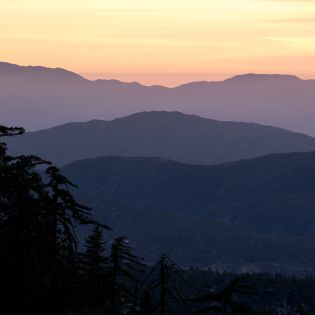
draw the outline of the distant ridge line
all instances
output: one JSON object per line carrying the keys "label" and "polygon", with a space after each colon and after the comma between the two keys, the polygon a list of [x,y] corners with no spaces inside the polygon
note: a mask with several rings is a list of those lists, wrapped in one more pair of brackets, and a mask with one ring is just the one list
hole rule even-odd
{"label": "distant ridge line", "polygon": [[103,79],[101,78],[92,80],[85,77],[85,76],[73,71],[68,70],[64,68],[58,67],[50,67],[35,65],[20,65],[8,62],[0,61],[0,76],[3,68],[21,70],[23,69],[33,71],[39,70],[46,71],[54,71],[62,73],[86,80],[87,81],[97,83],[101,83],[101,82],[126,84],[132,86],[148,87],[152,87],[170,89],[174,89],[187,86],[194,85],[205,85],[226,82],[238,80],[255,79],[265,79],[269,78],[274,79],[287,79],[303,81],[308,81],[313,79],[302,79],[295,75],[283,74],[273,73],[275,74],[255,73],[246,73],[232,76],[222,80],[211,80],[189,81],[185,83],[170,87],[159,84],[148,85],[137,81],[132,81],[132,82],[115,79]]}

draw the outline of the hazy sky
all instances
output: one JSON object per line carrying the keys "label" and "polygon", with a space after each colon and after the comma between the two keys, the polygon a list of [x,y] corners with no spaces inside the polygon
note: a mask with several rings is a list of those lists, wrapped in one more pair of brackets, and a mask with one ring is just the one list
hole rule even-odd
{"label": "hazy sky", "polygon": [[307,78],[315,78],[315,0],[0,0],[0,60],[25,65],[40,65],[66,68],[93,78],[116,78],[130,81],[139,80],[145,83],[159,83],[173,85],[184,81],[220,79],[235,74],[251,72],[266,73],[291,73]]}

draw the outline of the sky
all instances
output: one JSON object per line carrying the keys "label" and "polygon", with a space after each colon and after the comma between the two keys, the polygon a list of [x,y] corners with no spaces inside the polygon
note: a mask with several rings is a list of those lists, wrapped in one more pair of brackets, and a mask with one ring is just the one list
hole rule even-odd
{"label": "sky", "polygon": [[304,78],[315,78],[315,0],[0,0],[0,60],[23,65],[40,65],[50,67],[62,67],[81,74],[90,79],[104,78],[109,79],[115,78],[125,81],[139,81],[145,84],[159,84],[174,86],[188,81],[209,80],[220,80],[237,74],[248,73],[281,73],[294,74]]}

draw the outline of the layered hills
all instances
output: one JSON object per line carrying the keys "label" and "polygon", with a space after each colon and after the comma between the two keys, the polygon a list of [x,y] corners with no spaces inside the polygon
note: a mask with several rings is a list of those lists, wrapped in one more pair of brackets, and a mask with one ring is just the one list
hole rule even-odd
{"label": "layered hills", "polygon": [[314,273],[315,264],[315,152],[305,153],[277,154],[253,159],[213,166],[190,165],[159,158],[142,158],[108,157],[77,161],[64,167],[63,172],[79,185],[78,197],[93,207],[96,217],[114,227],[114,234],[129,236],[133,244],[146,259],[150,260],[162,253],[167,253],[184,266],[195,265],[203,267],[210,266],[232,270],[253,271],[274,271],[302,273]]}
{"label": "layered hills", "polygon": [[8,63],[0,62],[0,100],[1,112],[0,123],[6,125],[22,126],[31,131],[58,125],[71,121],[87,121],[96,117],[105,120],[109,120],[137,112],[157,110],[162,111],[180,111],[186,113],[192,113],[205,117],[221,120],[254,122],[267,125],[271,125],[308,134],[315,135],[315,129],[313,121],[315,114],[315,80],[303,80],[291,75],[279,75],[251,74],[239,75],[224,81],[214,82],[194,82],[171,88],[160,86],[145,86],[135,82],[128,83],[115,80],[102,80],[90,81],[72,72],[60,68],[55,69],[40,67],[24,67]]}
{"label": "layered hills", "polygon": [[10,151],[16,154],[36,154],[55,163],[60,166],[81,159],[112,155],[135,157],[139,156],[148,157],[161,157],[181,162],[197,164],[214,164],[256,157],[273,153],[303,152],[315,150],[315,138],[302,134],[278,128],[250,123],[220,121],[204,118],[194,115],[189,115],[178,112],[143,112],[110,121],[94,120],[82,123],[71,123],[40,131],[27,133],[23,136],[8,139]]}

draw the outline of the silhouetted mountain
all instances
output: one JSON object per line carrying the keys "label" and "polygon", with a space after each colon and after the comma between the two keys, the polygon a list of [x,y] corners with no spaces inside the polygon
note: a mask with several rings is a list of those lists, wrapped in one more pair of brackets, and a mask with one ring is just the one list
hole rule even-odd
{"label": "silhouetted mountain", "polygon": [[247,121],[271,125],[315,135],[315,127],[313,121],[315,114],[315,92],[315,80],[302,80],[294,76],[286,75],[265,75],[249,74],[237,76],[221,82],[195,82],[172,88],[168,88],[160,86],[144,86],[138,83],[125,83],[115,80],[103,80],[89,81],[71,72],[60,69],[51,69],[40,67],[21,67],[6,63],[0,63],[0,86],[1,124],[10,125],[20,125],[25,127],[29,130],[41,129],[71,121],[85,121],[96,117],[107,120],[131,114],[135,112],[155,110],[177,111],[196,114],[206,117],[222,120]]}
{"label": "silhouetted mountain", "polygon": [[111,121],[94,120],[84,123],[71,123],[42,131],[34,132],[8,140],[11,149],[14,153],[35,154],[61,165],[80,159],[109,155],[160,157],[172,159],[178,161],[197,164],[212,164],[255,157],[272,153],[307,151],[315,150],[315,138],[278,128],[247,123],[231,122],[224,122],[202,118],[197,116],[183,114],[179,112],[143,112]]}
{"label": "silhouetted mountain", "polygon": [[295,82],[301,81],[301,79],[296,76],[292,75],[272,74],[260,74],[248,73],[250,74],[238,75],[237,75],[229,79],[225,80],[225,82],[245,82],[243,81],[250,82],[254,82],[261,83],[264,81],[268,83],[269,82],[286,82],[284,81],[290,82],[294,81]]}
{"label": "silhouetted mountain", "polygon": [[281,154],[215,166],[188,165],[157,158],[137,158],[107,157],[77,161],[63,168],[63,172],[79,185],[79,197],[95,208],[97,217],[112,225],[118,235],[128,235],[134,244],[148,260],[162,253],[168,253],[183,265],[215,266],[230,269],[258,271],[264,270],[301,272],[307,270],[314,273],[315,267],[315,152],[307,153]]}
{"label": "silhouetted mountain", "polygon": [[40,81],[36,83],[42,83],[42,80],[49,82],[62,80],[60,81],[81,81],[86,79],[74,73],[61,68],[49,68],[38,66],[20,66],[4,62],[0,62],[0,82],[3,83],[8,82],[6,81],[16,80],[17,82],[27,80],[31,80]]}

